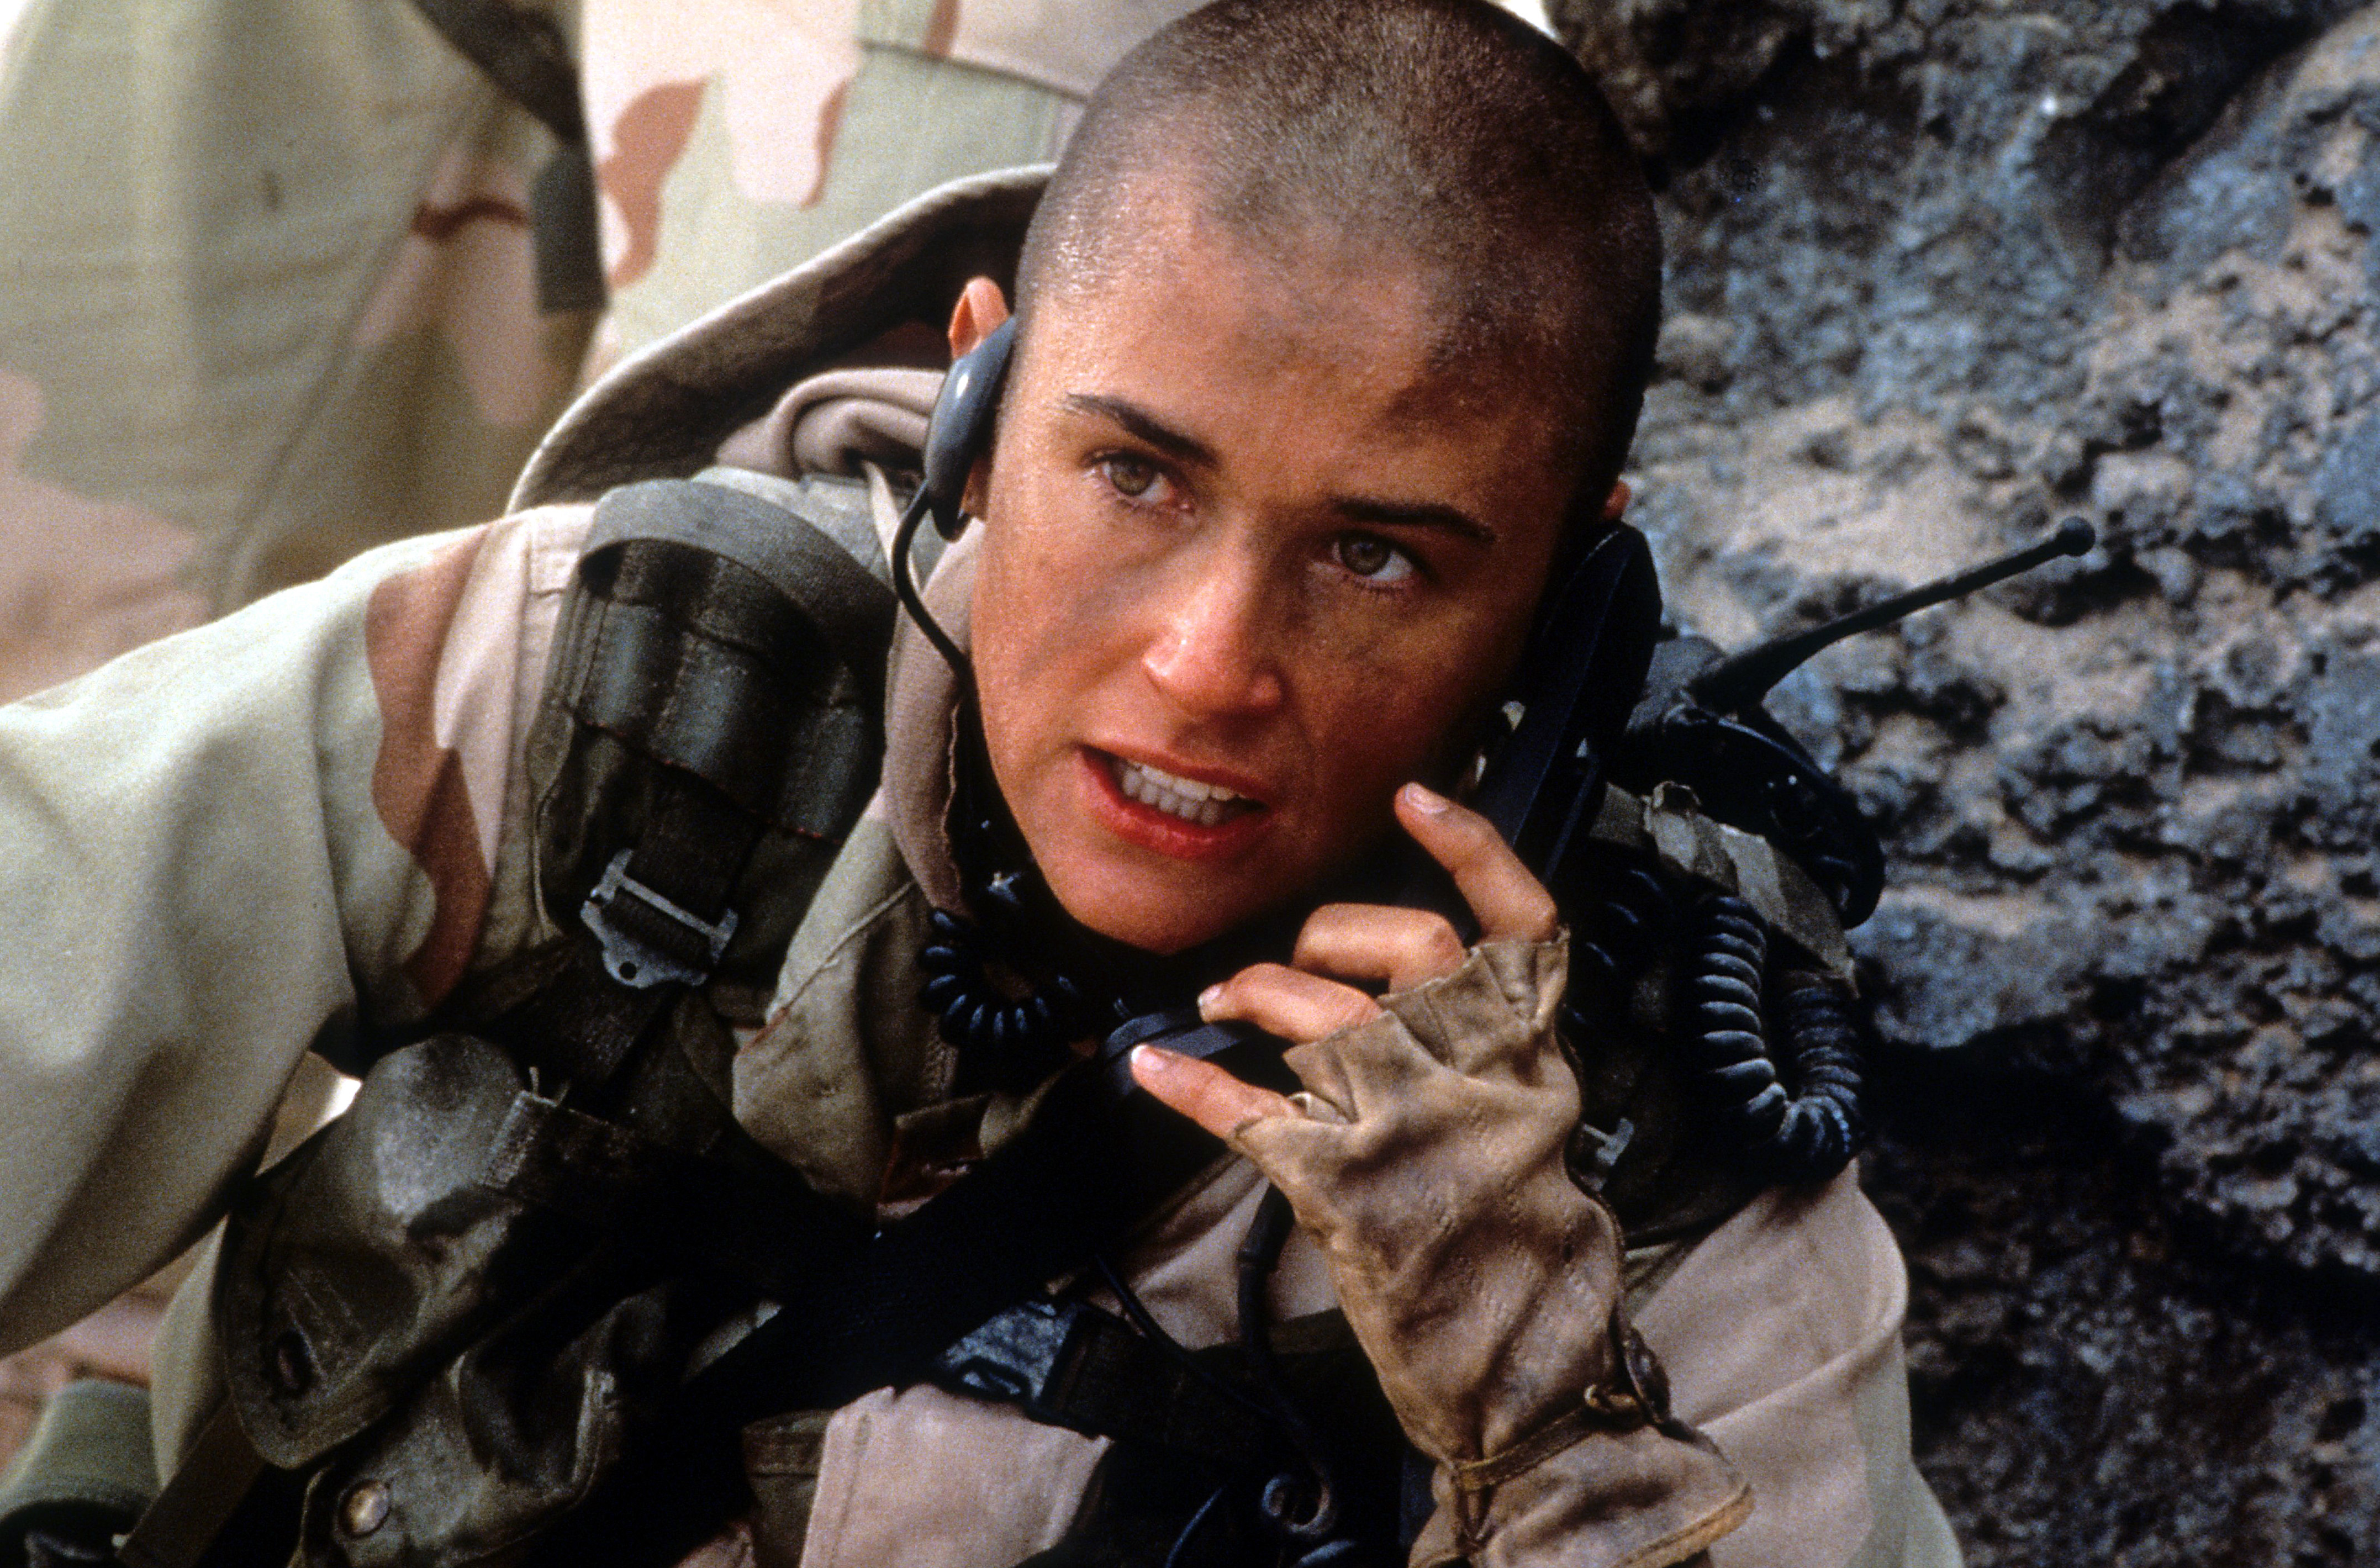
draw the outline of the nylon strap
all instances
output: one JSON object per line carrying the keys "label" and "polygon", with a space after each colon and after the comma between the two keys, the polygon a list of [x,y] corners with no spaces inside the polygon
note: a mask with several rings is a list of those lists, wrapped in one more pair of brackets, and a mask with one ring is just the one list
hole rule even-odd
{"label": "nylon strap", "polygon": [[1221,1466],[1241,1465],[1279,1441],[1275,1425],[1237,1403],[1164,1352],[1123,1320],[1087,1307],[1074,1342],[1041,1398],[1046,1418],[1086,1434],[1148,1444]]}
{"label": "nylon strap", "polygon": [[184,1568],[203,1559],[223,1563],[261,1562],[286,1558],[302,1477],[274,1470],[255,1452],[225,1399],[202,1426],[187,1455],[116,1550],[124,1568]]}
{"label": "nylon strap", "polygon": [[[530,1561],[537,1564],[578,1563],[599,1550],[608,1562],[674,1562],[720,1526],[737,1506],[736,1480],[705,1471],[721,1461],[722,1439],[760,1416],[787,1410],[840,1406],[873,1389],[917,1380],[941,1352],[997,1314],[1081,1267],[1224,1151],[1220,1141],[1144,1094],[1115,1104],[1087,1065],[1067,1069],[1027,1126],[956,1184],[849,1255],[815,1266],[778,1312],[696,1376],[589,1502],[547,1536]],[[1207,1413],[1179,1399],[1168,1412],[1174,1444],[1208,1451],[1230,1445]],[[1076,1419],[1122,1425],[1131,1419],[1126,1401],[1097,1393],[1082,1381]],[[1239,1075],[1279,1082],[1279,1060],[1231,1060]],[[1165,1398],[1157,1377],[1143,1391]]]}
{"label": "nylon strap", "polygon": [[789,1169],[773,1164],[735,1165],[719,1159],[696,1157],[649,1139],[620,1124],[526,1092],[517,1096],[490,1150],[480,1182],[489,1188],[573,1218],[601,1234],[625,1239],[650,1257],[702,1263],[773,1298],[792,1295],[822,1260],[851,1254],[868,1236],[863,1223],[808,1188]]}

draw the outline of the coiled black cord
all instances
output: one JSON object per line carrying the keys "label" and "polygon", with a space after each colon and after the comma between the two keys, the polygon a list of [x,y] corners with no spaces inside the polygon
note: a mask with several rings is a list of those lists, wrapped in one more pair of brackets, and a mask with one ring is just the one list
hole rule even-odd
{"label": "coiled black cord", "polygon": [[1766,958],[1766,937],[1749,905],[1730,894],[1709,893],[1690,912],[1682,958],[1684,1015],[1679,1039],[1698,1088],[1740,1148],[1754,1149],[1767,1142],[1783,1124],[1789,1100],[1769,1058],[1761,1015],[1761,985]]}
{"label": "coiled black cord", "polygon": [[1676,906],[1658,878],[1642,867],[1629,866],[1612,874],[1579,923],[1572,947],[1572,974],[1604,986],[1611,997],[1621,993],[1661,956],[1676,930]]}
{"label": "coiled black cord", "polygon": [[[1678,1038],[1698,1091],[1749,1164],[1771,1180],[1800,1184],[1831,1177],[1865,1144],[1867,1127],[1860,1099],[1863,1080],[1857,1026],[1849,995],[1827,976],[1798,972],[1780,980],[1773,1006],[1764,1009],[1763,988],[1768,955],[1765,930],[1749,905],[1731,894],[1706,894],[1689,914],[1684,940]],[[1791,1091],[1771,1054],[1765,1011],[1772,1019]]]}
{"label": "coiled black cord", "polygon": [[[1081,989],[1066,975],[1057,974],[1014,1000],[994,984],[988,970],[987,933],[972,920],[936,909],[929,916],[932,936],[918,960],[927,976],[921,993],[926,1005],[937,1014],[942,1037],[957,1050],[966,1088],[1024,1089],[1056,1069],[1068,1058],[1067,1042],[1091,1024]],[[1022,918],[1014,877],[996,877],[972,894],[976,906],[1013,926]]]}
{"label": "coiled black cord", "polygon": [[1775,1140],[1773,1157],[1796,1180],[1815,1180],[1840,1171],[1868,1141],[1869,1130],[1862,1101],[1864,1076],[1860,1035],[1852,999],[1841,984],[1824,975],[1798,972],[1783,980],[1777,1004],[1778,1033],[1785,1043],[1787,1070],[1796,1092]]}

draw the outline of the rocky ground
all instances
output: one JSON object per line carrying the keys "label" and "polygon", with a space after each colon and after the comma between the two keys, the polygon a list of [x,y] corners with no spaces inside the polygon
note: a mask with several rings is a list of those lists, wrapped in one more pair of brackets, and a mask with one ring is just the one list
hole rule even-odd
{"label": "rocky ground", "polygon": [[1554,0],[1556,25],[1605,73],[1661,176],[1671,312],[1633,473],[1681,626],[1738,647],[2027,541],[2070,515],[2101,529],[2094,553],[1828,652],[1780,688],[1774,707],[1840,771],[1886,831],[1897,884],[1856,942],[1886,1039],[1889,1131],[1868,1181],[1910,1250],[1920,1456],[1983,1568],[2192,1562],[2342,1564],[2380,1557],[2380,360],[2373,332],[2380,263],[2380,10],[2288,0],[2199,5],[1970,0]]}

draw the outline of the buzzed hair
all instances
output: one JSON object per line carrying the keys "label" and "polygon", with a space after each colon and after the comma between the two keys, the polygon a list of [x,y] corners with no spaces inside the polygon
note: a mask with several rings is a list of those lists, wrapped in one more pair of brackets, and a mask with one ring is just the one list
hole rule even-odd
{"label": "buzzed hair", "polygon": [[1480,0],[1219,0],[1159,31],[1119,63],[1092,97],[1030,225],[1018,272],[1017,304],[1027,332],[1038,298],[1098,286],[1131,224],[1125,200],[1135,181],[1153,176],[1194,191],[1207,214],[1249,243],[1284,254],[1308,237],[1328,236],[1419,265],[1439,310],[1434,359],[1464,371],[1514,362],[1562,427],[1558,436],[1582,461],[1575,495],[1588,510],[1599,505],[1624,464],[1651,371],[1659,316],[1660,241],[1642,167],[1607,102],[1578,61],[1526,23]]}

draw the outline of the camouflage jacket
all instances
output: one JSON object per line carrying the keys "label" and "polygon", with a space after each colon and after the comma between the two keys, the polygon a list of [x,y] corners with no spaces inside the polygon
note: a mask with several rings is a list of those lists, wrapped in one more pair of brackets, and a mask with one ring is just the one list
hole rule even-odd
{"label": "camouflage jacket", "polygon": [[[467,980],[552,933],[534,893],[524,749],[593,495],[625,479],[701,468],[723,449],[758,467],[805,448],[801,398],[782,394],[808,370],[941,316],[959,275],[999,264],[1036,185],[1029,175],[990,177],[921,203],[620,368],[547,443],[508,516],[491,525],[381,548],[334,573],[0,712],[0,839],[17,851],[0,1003],[0,1348],[35,1340],[139,1279],[219,1216],[227,1186],[249,1167],[284,1083],[309,1047],[348,1047],[418,1021]],[[1891,1238],[1849,1174],[1815,1192],[1765,1194],[1708,1232],[1631,1257],[1633,1317],[1670,1367],[1678,1414],[1716,1439],[1754,1485],[1752,1521],[1711,1549],[1717,1563],[1840,1565],[1956,1562],[1940,1513],[1910,1464],[1900,1331],[1906,1282]],[[930,659],[896,653],[885,788],[852,833],[792,943],[772,992],[710,998],[735,1036],[734,1112],[748,1132],[826,1194],[881,1206],[953,1147],[997,1142],[1015,1102],[949,1100],[950,1062],[917,997],[914,962],[934,889],[950,880],[903,784],[942,772]],[[1105,1442],[922,1386],[874,1392],[838,1411],[794,1415],[747,1434],[745,1454],[762,1509],[727,1546],[776,1562],[1006,1564],[1061,1538],[1075,1518]],[[1229,1337],[1233,1320],[1231,1255],[1261,1185],[1238,1160],[1219,1166],[1144,1232],[1119,1263],[1161,1324],[1194,1347]],[[171,1465],[211,1401],[205,1316],[183,1302],[160,1355],[159,1451]],[[1328,1309],[1330,1287],[1310,1248],[1293,1239],[1272,1289],[1279,1317]],[[964,596],[963,546],[936,577],[936,595]]]}

